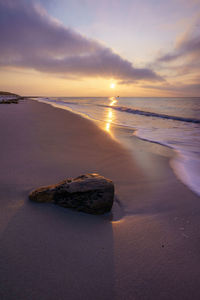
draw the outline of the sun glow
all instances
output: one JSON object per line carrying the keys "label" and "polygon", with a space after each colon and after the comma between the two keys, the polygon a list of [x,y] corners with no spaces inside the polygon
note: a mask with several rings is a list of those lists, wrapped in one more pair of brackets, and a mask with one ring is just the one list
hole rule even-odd
{"label": "sun glow", "polygon": [[110,88],[114,89],[116,85],[115,83],[111,83],[110,86]]}

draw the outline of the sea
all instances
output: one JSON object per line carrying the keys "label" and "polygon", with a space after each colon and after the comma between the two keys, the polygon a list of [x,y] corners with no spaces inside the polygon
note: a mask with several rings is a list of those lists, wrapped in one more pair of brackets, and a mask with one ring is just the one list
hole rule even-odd
{"label": "sea", "polygon": [[140,139],[153,143],[161,144],[174,150],[176,154],[170,162],[170,165],[177,177],[194,192],[200,196],[200,98],[179,98],[160,98],[154,97],[150,98],[124,97],[43,97],[35,99],[41,102],[47,103],[60,108],[69,110],[91,120],[103,122],[105,124],[104,129],[110,133],[111,126],[116,125],[124,129],[124,135],[128,129],[133,131],[133,135]]}

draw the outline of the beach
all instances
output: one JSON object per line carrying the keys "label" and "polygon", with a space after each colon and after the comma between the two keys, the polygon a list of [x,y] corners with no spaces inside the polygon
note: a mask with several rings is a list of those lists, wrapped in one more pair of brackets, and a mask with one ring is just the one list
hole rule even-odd
{"label": "beach", "polygon": [[[151,144],[134,138],[134,146],[132,152],[125,148],[108,133],[100,128],[93,122],[73,113],[28,99],[12,105],[1,105],[0,110],[0,163],[1,167],[0,178],[1,187],[0,192],[0,233],[1,237],[0,254],[0,299],[5,300],[19,299],[24,300],[31,299],[35,300],[68,299],[73,300],[90,299],[200,299],[200,270],[199,266],[200,256],[199,250],[200,244],[199,234],[200,230],[200,204],[199,197],[178,180],[169,165],[169,155],[163,155],[164,151],[160,145],[155,152]],[[101,216],[89,215],[53,205],[33,203],[28,200],[28,195],[31,190],[41,186],[56,183],[68,177],[74,177],[88,173],[98,173],[113,180],[116,190],[115,200],[112,213]]]}

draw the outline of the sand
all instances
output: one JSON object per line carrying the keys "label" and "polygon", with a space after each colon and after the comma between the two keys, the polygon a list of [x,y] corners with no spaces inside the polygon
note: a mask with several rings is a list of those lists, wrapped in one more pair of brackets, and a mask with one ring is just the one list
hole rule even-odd
{"label": "sand", "polygon": [[[176,178],[169,166],[167,156],[161,155],[152,151],[152,146],[133,137],[132,153],[113,140],[109,134],[99,128],[92,122],[72,113],[30,100],[14,105],[1,105],[0,110],[0,188],[0,300],[43,300],[68,299],[72,300],[125,299],[200,299],[200,199]],[[77,176],[89,172],[97,172],[113,180],[116,187],[116,199],[112,214],[101,216],[88,215],[53,205],[33,203],[28,200],[28,193],[33,189],[43,185],[56,183],[65,178]]]}

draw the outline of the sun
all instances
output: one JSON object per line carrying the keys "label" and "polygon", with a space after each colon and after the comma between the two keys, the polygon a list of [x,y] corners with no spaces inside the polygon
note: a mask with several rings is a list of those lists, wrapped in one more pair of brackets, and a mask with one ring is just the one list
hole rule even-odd
{"label": "sun", "polygon": [[110,88],[114,89],[116,85],[115,83],[111,83],[110,86]]}

